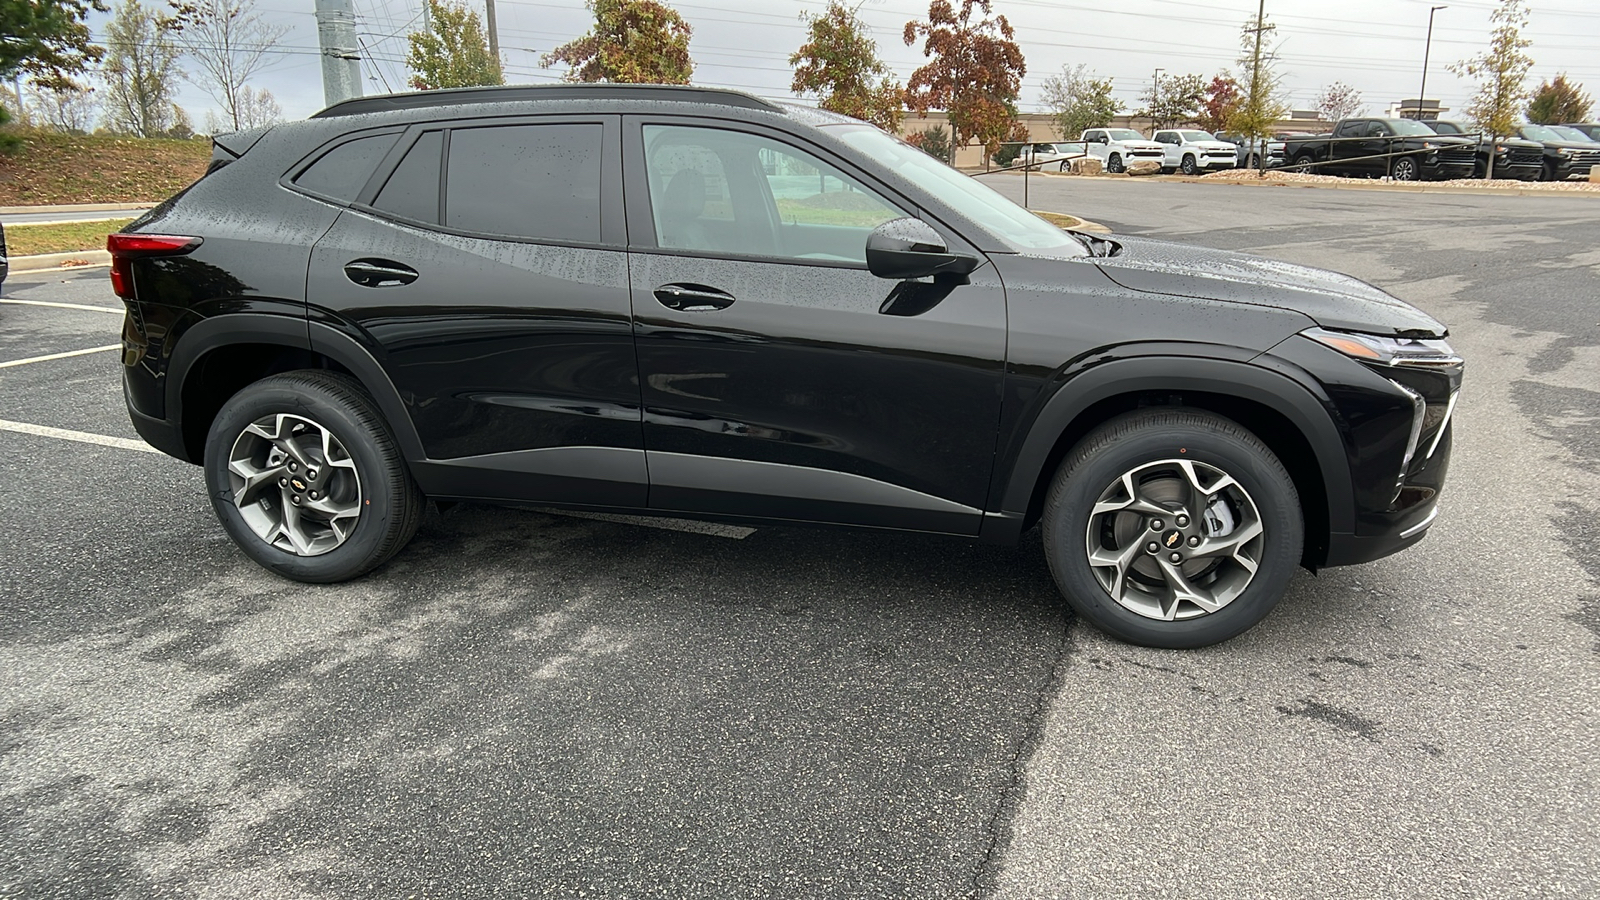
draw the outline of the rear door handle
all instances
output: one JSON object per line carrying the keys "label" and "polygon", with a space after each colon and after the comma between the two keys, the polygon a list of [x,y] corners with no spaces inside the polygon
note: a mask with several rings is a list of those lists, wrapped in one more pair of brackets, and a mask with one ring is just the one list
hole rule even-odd
{"label": "rear door handle", "polygon": [[725,292],[704,285],[685,283],[674,283],[660,286],[654,290],[654,296],[662,305],[674,310],[690,312],[711,311],[723,309],[735,302],[735,298]]}
{"label": "rear door handle", "polygon": [[407,266],[393,261],[381,259],[359,259],[344,265],[344,271],[349,280],[363,287],[380,287],[410,284],[419,277],[418,272]]}

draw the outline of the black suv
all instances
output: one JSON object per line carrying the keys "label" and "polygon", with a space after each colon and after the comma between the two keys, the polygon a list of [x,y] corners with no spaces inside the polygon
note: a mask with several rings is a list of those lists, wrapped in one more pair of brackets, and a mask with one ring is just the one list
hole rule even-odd
{"label": "black suv", "polygon": [[1418,541],[1433,520],[1450,450],[1450,417],[1462,371],[1438,321],[1356,279],[1286,263],[1147,240],[1064,232],[881,130],[848,118],[723,90],[562,84],[374,97],[337,104],[307,121],[219,137],[204,178],[111,238],[113,286],[127,302],[125,392],[135,427],[156,448],[202,466],[221,523],[248,556],[289,578],[327,583],[367,573],[407,544],[427,497],[774,523],[832,523],[1012,542],[1037,522],[1057,583],[1075,608],[1102,628],[1135,643],[1185,648],[1227,639],[1259,621],[1281,597],[1294,568],[1367,562]]}

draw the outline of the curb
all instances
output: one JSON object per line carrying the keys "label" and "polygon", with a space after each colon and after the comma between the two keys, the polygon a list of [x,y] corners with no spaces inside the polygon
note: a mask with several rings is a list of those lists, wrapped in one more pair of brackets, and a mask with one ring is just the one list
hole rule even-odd
{"label": "curb", "polygon": [[11,206],[0,207],[0,215],[9,215],[32,214],[52,212],[72,213],[79,212],[105,212],[135,210],[143,211],[151,208],[156,204],[144,202],[126,203],[77,204],[59,205]]}
{"label": "curb", "polygon": [[1301,188],[1412,193],[1461,194],[1493,196],[1521,196],[1560,197],[1585,196],[1600,197],[1600,191],[1570,191],[1530,188],[1489,188],[1385,182],[1374,181],[1369,183],[1285,182],[1268,180],[1242,181],[1198,177],[1157,175],[1139,179],[1167,183],[1178,183],[1256,187]]}
{"label": "curb", "polygon": [[[9,273],[40,271],[52,269],[73,269],[106,265],[110,264],[110,253],[105,250],[86,250],[71,252],[9,257]],[[80,265],[63,266],[68,262],[76,262]]]}

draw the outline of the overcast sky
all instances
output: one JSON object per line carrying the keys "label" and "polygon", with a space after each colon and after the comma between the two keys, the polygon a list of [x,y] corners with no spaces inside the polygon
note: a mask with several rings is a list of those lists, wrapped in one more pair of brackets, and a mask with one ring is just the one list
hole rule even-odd
{"label": "overcast sky", "polygon": [[[1159,66],[1166,76],[1191,72],[1209,76],[1236,63],[1241,25],[1255,12],[1258,0],[993,0],[994,10],[1010,19],[1028,64],[1020,102],[1023,110],[1039,110],[1040,84],[1064,65],[1085,64],[1099,76],[1113,79],[1116,97],[1131,109]],[[1381,114],[1393,101],[1417,95],[1430,7],[1438,0],[1266,0],[1268,19],[1277,25],[1285,86],[1294,107],[1309,108],[1322,87],[1339,79],[1359,89],[1370,114]],[[693,28],[694,83],[743,89],[763,96],[790,98],[788,56],[805,38],[800,12],[822,10],[825,0],[694,0],[671,3]],[[1562,71],[1595,95],[1600,87],[1600,3],[1595,0],[1529,0],[1531,53],[1536,62],[1529,87]],[[496,0],[508,84],[557,81],[563,69],[540,69],[538,56],[588,30],[593,18],[580,0]],[[290,28],[256,86],[270,89],[291,119],[307,116],[324,106],[312,0],[256,0],[265,16]],[[405,89],[405,35],[420,25],[420,0],[354,0],[360,40],[364,46],[363,75],[368,94]],[[1493,0],[1455,0],[1435,15],[1427,94],[1458,112],[1475,88],[1446,70],[1446,65],[1480,52],[1488,41]],[[903,24],[926,14],[927,0],[864,0],[860,14],[872,29],[882,57],[902,81],[924,60],[919,49],[902,44]],[[191,85],[185,85],[179,100],[199,126],[216,102]],[[90,19],[97,38],[103,36],[104,14]]]}

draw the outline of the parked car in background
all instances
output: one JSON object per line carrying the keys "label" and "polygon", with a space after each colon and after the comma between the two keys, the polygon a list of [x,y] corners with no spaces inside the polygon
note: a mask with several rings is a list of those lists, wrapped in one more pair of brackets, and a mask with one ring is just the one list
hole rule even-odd
{"label": "parked car in background", "polygon": [[1168,129],[1155,132],[1151,140],[1164,146],[1163,171],[1168,172],[1176,170],[1186,175],[1195,175],[1207,171],[1230,169],[1236,167],[1238,148],[1233,144],[1219,139],[1211,133],[1195,129]]}
{"label": "parked car in background", "polygon": [[[1543,149],[1540,144],[1517,137],[1506,137],[1492,142],[1494,156],[1492,174],[1497,178],[1536,181],[1542,177]],[[1477,142],[1473,177],[1483,178],[1488,174],[1491,143],[1486,136],[1460,122],[1451,120],[1430,120],[1425,123],[1439,134],[1474,138]]]}
{"label": "parked car in background", "polygon": [[1071,142],[1049,143],[1028,144],[1023,147],[1012,164],[1036,163],[1040,169],[1053,167],[1063,171],[1067,168],[1071,159],[1084,156],[1084,145],[1079,142]]}
{"label": "parked car in background", "polygon": [[[1062,230],[878,128],[834,113],[723,90],[651,85],[548,85],[467,89],[351,99],[303,120],[216,137],[208,175],[109,238],[111,286],[127,305],[121,359],[125,400],[136,430],[155,448],[201,467],[211,505],[241,553],[288,579],[328,583],[361,576],[399,552],[416,531],[427,497],[772,523],[854,525],[1014,544],[1035,523],[1056,585],[1083,618],[1128,641],[1163,647],[1203,647],[1251,628],[1281,599],[1296,569],[1367,562],[1417,543],[1433,523],[1448,464],[1462,364],[1435,318],[1356,278],[1274,260],[1130,236],[1105,237]],[[189,482],[179,475],[137,489],[166,498]]]}
{"label": "parked car in background", "polygon": [[1269,139],[1263,142],[1259,139],[1236,134],[1219,132],[1216,137],[1220,140],[1229,142],[1237,148],[1238,166],[1255,170],[1261,168],[1261,157],[1264,151],[1266,168],[1277,168],[1285,165],[1285,140],[1279,138]]}
{"label": "parked car in background", "polygon": [[1600,141],[1600,123],[1565,123],[1560,127],[1573,129],[1585,135],[1590,140]]}
{"label": "parked car in background", "polygon": [[[1520,126],[1517,133],[1519,137],[1541,144],[1543,148],[1543,170],[1541,181],[1563,181],[1575,176],[1587,176],[1594,165],[1600,162],[1600,144],[1592,140],[1574,138],[1572,133],[1564,134],[1551,126],[1529,124]],[[1574,132],[1580,136],[1584,132]]]}
{"label": "parked car in background", "polygon": [[1469,177],[1472,172],[1476,146],[1471,139],[1439,135],[1424,123],[1410,119],[1388,118],[1353,118],[1339,121],[1329,137],[1291,138],[1286,148],[1291,164],[1316,173],[1362,177],[1389,177],[1397,181],[1438,180]]}
{"label": "parked car in background", "polygon": [[1106,172],[1116,173],[1125,171],[1128,164],[1137,161],[1152,161],[1162,165],[1165,157],[1165,146],[1146,139],[1140,132],[1130,129],[1114,128],[1086,129],[1081,136],[1081,140],[1087,143],[1087,154],[1103,161]]}

